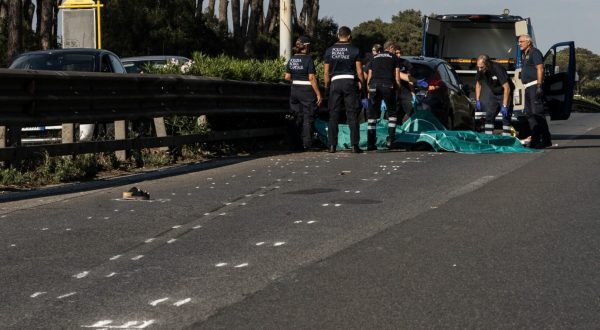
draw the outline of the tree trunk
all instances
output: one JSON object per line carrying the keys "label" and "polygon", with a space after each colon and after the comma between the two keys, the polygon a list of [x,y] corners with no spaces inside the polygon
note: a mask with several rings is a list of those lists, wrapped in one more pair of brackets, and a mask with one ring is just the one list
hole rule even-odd
{"label": "tree trunk", "polygon": [[41,45],[42,49],[46,49],[53,48],[54,44],[53,35],[52,30],[55,23],[53,12],[54,8],[53,7],[52,0],[38,0],[38,25],[36,29],[41,39]]}
{"label": "tree trunk", "polygon": [[196,0],[195,16],[196,18],[200,18],[202,14],[203,0]]}
{"label": "tree trunk", "polygon": [[13,58],[21,52],[22,46],[22,0],[12,0],[8,2],[8,30],[7,53],[7,57],[10,63],[13,59]]}
{"label": "tree trunk", "polygon": [[233,30],[232,28],[234,39],[237,40],[241,40],[242,36],[241,34],[240,15],[240,0],[232,0],[231,2],[232,20]]}
{"label": "tree trunk", "polygon": [[310,36],[310,37],[314,37],[316,34],[317,27],[318,21],[319,7],[320,8],[319,4],[319,0],[312,0],[312,7],[310,11],[310,15],[307,18],[307,30],[306,34]]}
{"label": "tree trunk", "polygon": [[241,24],[242,38],[246,38],[248,34],[248,28],[249,22],[248,22],[250,3],[251,0],[244,0],[244,1],[242,9],[242,19]]}
{"label": "tree trunk", "polygon": [[269,3],[267,14],[265,20],[265,24],[263,33],[273,34],[274,30],[275,30],[276,24],[279,19],[280,0],[270,0]]}
{"label": "tree trunk", "polygon": [[227,0],[219,0],[219,16],[218,21],[220,26],[222,30],[226,32],[228,29],[228,13],[227,9],[229,1]]}
{"label": "tree trunk", "polygon": [[24,24],[26,31],[32,31],[34,12],[35,14],[35,7],[32,2],[32,0],[21,0],[23,1],[22,14],[23,14]]}
{"label": "tree trunk", "polygon": [[210,16],[208,17],[212,17],[214,16],[215,8],[215,1],[217,0],[209,0],[209,1],[207,9],[207,14]]}
{"label": "tree trunk", "polygon": [[258,30],[260,21],[260,14],[259,7],[262,3],[261,4],[261,0],[251,0],[251,9],[249,21],[248,25],[248,29],[247,38],[250,40],[255,40],[258,34]]}
{"label": "tree trunk", "polygon": [[[7,7],[6,0],[0,0],[0,22],[4,20],[6,18],[7,14]],[[3,30],[4,25],[2,24],[0,24],[0,33],[3,33],[4,28]]]}
{"label": "tree trunk", "polygon": [[[58,6],[61,4],[61,0],[54,0],[56,1],[52,1],[52,12],[53,10],[52,19],[53,22],[52,27],[52,33],[51,38],[53,45],[53,47],[56,46],[58,34],[58,14],[59,10]],[[61,42],[62,44],[62,39]]]}

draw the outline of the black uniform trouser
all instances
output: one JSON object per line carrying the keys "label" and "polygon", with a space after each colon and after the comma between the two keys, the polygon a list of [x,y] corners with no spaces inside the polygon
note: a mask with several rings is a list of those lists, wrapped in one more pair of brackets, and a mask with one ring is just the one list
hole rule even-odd
{"label": "black uniform trouser", "polygon": [[383,102],[384,100],[387,107],[388,119],[388,135],[391,139],[393,141],[395,133],[398,115],[397,117],[396,91],[393,83],[375,83],[370,87],[373,91],[370,95],[371,101],[367,113],[368,124],[367,143],[370,146],[374,146],[376,141],[376,124],[378,117],[379,109],[381,109],[382,100]]}
{"label": "black uniform trouser", "polygon": [[347,122],[350,131],[351,145],[358,145],[359,141],[359,128],[357,116],[361,107],[360,104],[358,91],[358,87],[354,79],[338,79],[331,81],[328,104],[329,113],[328,132],[328,138],[330,146],[337,146],[338,142],[338,133],[339,115],[342,109],[342,101],[346,111]]}
{"label": "black uniform trouser", "polygon": [[[494,127],[495,123],[495,119],[499,112],[503,103],[503,94],[498,95],[490,94],[481,104],[482,110],[485,114],[485,134],[493,134]],[[509,105],[509,112],[508,116],[502,118],[503,136],[511,136],[511,121],[512,107],[513,106]]]}
{"label": "black uniform trouser", "polygon": [[412,94],[407,88],[399,87],[397,94],[397,103],[398,118],[402,118],[402,122],[406,121],[413,113]]}
{"label": "black uniform trouser", "polygon": [[312,136],[315,112],[316,112],[316,95],[311,85],[292,85],[290,97],[290,108],[295,116],[295,123],[294,142],[296,147],[300,147],[300,141],[305,149],[312,145]]}
{"label": "black uniform trouser", "polygon": [[537,86],[533,85],[526,88],[525,91],[525,108],[527,111],[527,116],[531,132],[531,139],[530,146],[535,147],[542,144],[551,144],[551,133],[550,135],[548,124],[545,117],[542,100],[536,96],[536,92]]}

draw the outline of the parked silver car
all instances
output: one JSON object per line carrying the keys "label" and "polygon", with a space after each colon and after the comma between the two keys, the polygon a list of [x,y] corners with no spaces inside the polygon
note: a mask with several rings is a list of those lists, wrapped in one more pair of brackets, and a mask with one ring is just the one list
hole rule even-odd
{"label": "parked silver car", "polygon": [[158,56],[151,56],[129,57],[121,59],[127,73],[140,73],[144,71],[147,67],[160,66],[166,65],[171,62],[175,62],[176,64],[181,65],[190,61],[190,59],[185,57],[179,56],[160,55]]}

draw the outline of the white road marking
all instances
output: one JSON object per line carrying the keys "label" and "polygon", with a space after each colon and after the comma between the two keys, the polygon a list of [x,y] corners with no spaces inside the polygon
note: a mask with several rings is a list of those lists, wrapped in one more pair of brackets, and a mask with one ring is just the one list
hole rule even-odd
{"label": "white road marking", "polygon": [[73,229],[69,228],[66,228],[66,231],[71,231]]}
{"label": "white road marking", "polygon": [[323,207],[326,207],[330,205],[327,203],[322,204]]}
{"label": "white road marking", "polygon": [[293,223],[298,224],[299,224],[303,222],[304,221],[298,220],[300,221],[296,221]]}
{"label": "white road marking", "polygon": [[105,276],[105,277],[109,278],[114,276],[118,273],[113,272],[109,274]]}
{"label": "white road marking", "polygon": [[112,260],[110,261],[118,259],[123,255],[116,255],[112,257],[108,260]]}
{"label": "white road marking", "polygon": [[11,244],[10,247],[16,247],[16,244]]}
{"label": "white road marking", "polygon": [[203,227],[200,225],[193,227],[193,229],[198,229]]}
{"label": "white road marking", "polygon": [[165,301],[169,300],[169,298],[160,298],[162,299],[158,299],[149,303],[152,306],[156,306],[161,303]]}
{"label": "white road marking", "polygon": [[45,231],[49,230],[49,228],[43,228],[40,230]]}
{"label": "white road marking", "polygon": [[273,244],[273,246],[277,247],[279,246],[281,246],[287,243],[285,242],[277,242]]}
{"label": "white road marking", "polygon": [[246,267],[250,264],[246,263],[241,263],[243,264],[236,265],[235,268],[241,268]]}
{"label": "white road marking", "polygon": [[94,217],[88,216],[87,219],[89,220],[93,218]]}
{"label": "white road marking", "polygon": [[172,229],[177,229],[183,227],[180,225],[175,225],[177,226],[173,226]]}
{"label": "white road marking", "polygon": [[154,241],[156,239],[154,238],[150,238],[146,240],[145,239],[145,243],[150,243]]}
{"label": "white road marking", "polygon": [[131,260],[136,261],[144,257],[144,255],[138,255],[138,256],[131,258]]}
{"label": "white road marking", "polygon": [[74,295],[78,293],[76,292],[70,292],[70,293],[62,295],[57,297],[57,299],[61,299],[69,297]]}
{"label": "white road marking", "polygon": [[89,271],[84,271],[80,273],[73,276],[74,277],[78,279],[81,279],[87,277],[89,275]]}
{"label": "white road marking", "polygon": [[203,216],[207,216],[211,214],[208,212],[203,214],[205,215]]}
{"label": "white road marking", "polygon": [[254,245],[259,246],[266,244],[265,243],[265,242],[259,242]]}
{"label": "white road marking", "polygon": [[214,266],[219,267],[223,267],[229,264],[225,263],[219,263]]}
{"label": "white road marking", "polygon": [[190,302],[191,300],[191,298],[188,298],[183,300],[177,301],[177,302],[172,305],[178,307],[179,307]]}
{"label": "white road marking", "polygon": [[31,298],[35,298],[42,295],[46,294],[48,292],[36,292],[31,295],[30,296]]}
{"label": "white road marking", "polygon": [[341,207],[339,206],[343,205],[338,203],[333,206],[337,207]]}
{"label": "white road marking", "polygon": [[119,212],[119,210],[117,209],[115,209],[114,212]]}
{"label": "white road marking", "polygon": [[167,240],[167,244],[171,244],[177,241],[177,239],[172,239],[168,241]]}
{"label": "white road marking", "polygon": [[318,222],[316,221],[312,220],[314,221],[308,221],[307,224],[312,224]]}
{"label": "white road marking", "polygon": [[219,214],[220,216],[224,216],[228,213],[224,212]]}

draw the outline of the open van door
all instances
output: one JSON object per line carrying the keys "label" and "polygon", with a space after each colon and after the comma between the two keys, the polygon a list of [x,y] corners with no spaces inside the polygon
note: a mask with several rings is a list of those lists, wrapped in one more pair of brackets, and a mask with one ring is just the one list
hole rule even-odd
{"label": "open van door", "polygon": [[551,120],[567,120],[570,116],[575,84],[575,78],[576,62],[574,41],[557,43],[550,48],[544,57],[544,81],[542,86],[546,100],[545,107],[546,112],[550,114]]}
{"label": "open van door", "polygon": [[422,56],[431,57],[441,58],[440,37],[441,21],[435,18],[425,16],[424,19],[422,41],[422,49],[421,54]]}

